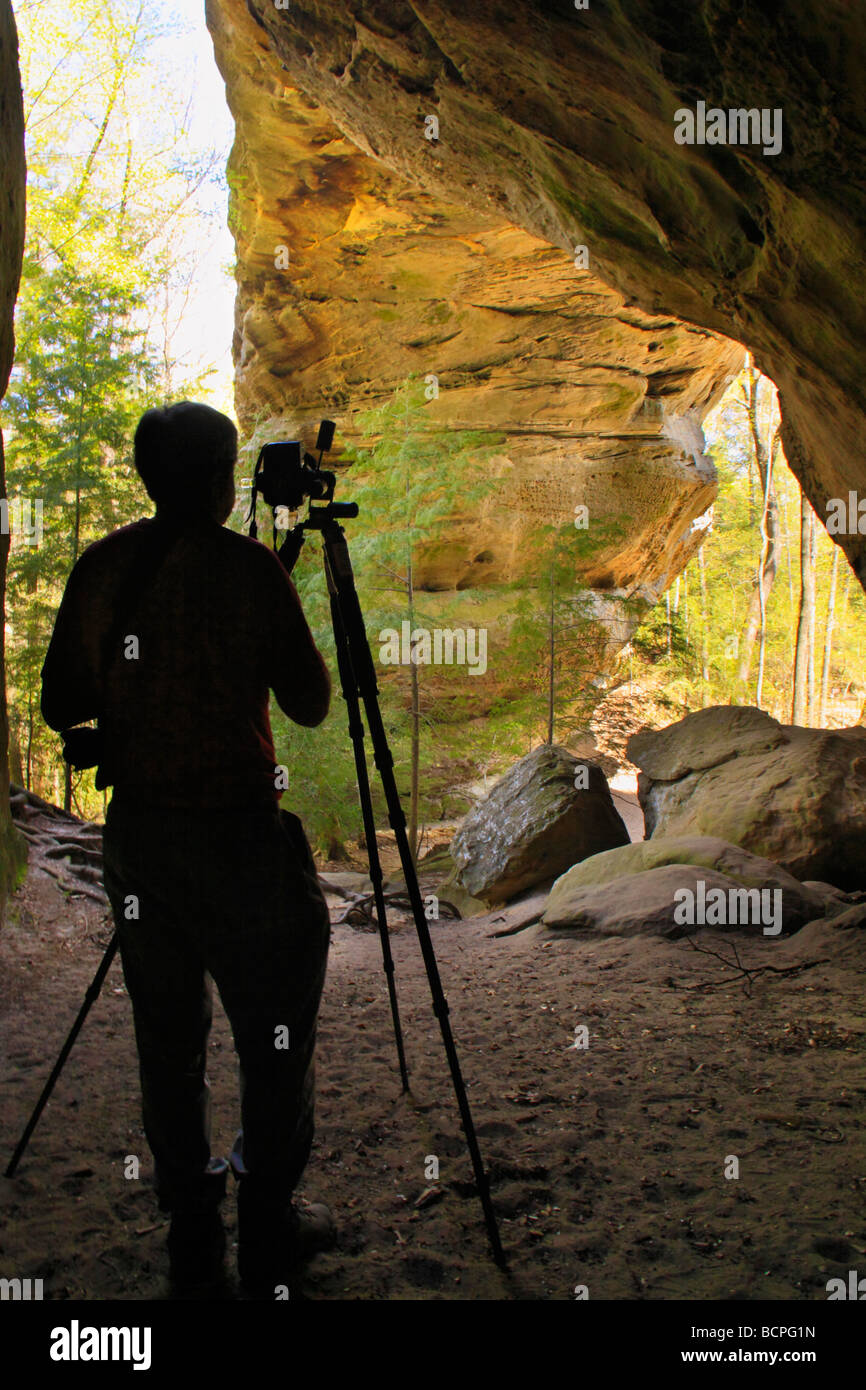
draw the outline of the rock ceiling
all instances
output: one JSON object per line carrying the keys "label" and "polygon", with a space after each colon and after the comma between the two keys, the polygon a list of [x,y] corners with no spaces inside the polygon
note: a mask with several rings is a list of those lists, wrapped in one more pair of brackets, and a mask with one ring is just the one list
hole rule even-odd
{"label": "rock ceiling", "polygon": [[[585,12],[562,0],[508,6],[488,0],[348,0],[344,3],[208,0],[208,20],[238,132],[230,166],[238,266],[235,348],[238,414],[245,426],[290,433],[329,412],[349,439],[357,410],[386,399],[411,372],[438,379],[430,417],[448,428],[480,429],[500,438],[492,467],[501,483],[477,517],[458,519],[448,559],[429,558],[424,575],[432,588],[495,581],[514,575],[526,531],[536,519],[566,521],[578,503],[619,525],[619,539],[596,554],[587,577],[597,589],[658,592],[685,563],[700,536],[691,525],[713,500],[716,484],[696,426],[743,360],[743,343],[780,387],[787,456],[821,517],[827,496],[844,496],[864,479],[864,383],[860,368],[863,199],[858,185],[864,121],[854,52],[866,50],[866,20],[842,5],[707,0],[706,4],[595,0]],[[783,152],[767,157],[755,146],[681,146],[673,140],[675,110],[702,101],[783,109]],[[840,537],[864,579],[863,537]]]}

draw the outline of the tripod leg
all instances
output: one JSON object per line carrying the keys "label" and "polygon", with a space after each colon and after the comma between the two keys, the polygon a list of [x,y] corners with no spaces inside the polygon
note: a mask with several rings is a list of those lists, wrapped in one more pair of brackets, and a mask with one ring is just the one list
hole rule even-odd
{"label": "tripod leg", "polygon": [[343,530],[336,521],[328,521],[321,525],[329,589],[336,594],[342,626],[346,636],[352,672],[363,702],[374,753],[374,760],[381,779],[389,814],[389,822],[394,831],[432,997],[432,1006],[439,1023],[494,1259],[500,1266],[506,1263],[485,1172],[449,1020],[449,1008],[443,990],[406,831],[406,823],[393,771],[393,761],[379,707],[376,677]]}
{"label": "tripod leg", "polygon": [[[433,1012],[438,1019],[466,1140],[479,1193],[494,1259],[501,1265],[506,1263],[489,1190],[489,1185],[478,1143],[449,1019],[449,1007],[443,990],[407,836],[405,821],[391,767],[378,764],[390,811],[389,820],[395,834],[431,992]],[[365,698],[365,710],[369,721],[371,717],[370,706]]]}
{"label": "tripod leg", "polygon": [[12,1178],[35,1128],[89,1011],[99,994],[118,947],[118,937],[114,933],[92,982],[86,993],[80,1010],[15,1150],[5,1171],[5,1176]]}
{"label": "tripod leg", "polygon": [[364,752],[364,729],[361,717],[356,681],[352,668],[345,629],[342,621],[337,595],[331,584],[326,561],[325,568],[330,590],[332,620],[342,692],[347,707],[349,731],[353,747],[370,873],[383,956],[383,968],[386,976],[403,1091],[409,1091],[409,1081],[395,983],[395,969],[388,932],[386,910],[382,887],[383,878],[377,844],[366,758]]}

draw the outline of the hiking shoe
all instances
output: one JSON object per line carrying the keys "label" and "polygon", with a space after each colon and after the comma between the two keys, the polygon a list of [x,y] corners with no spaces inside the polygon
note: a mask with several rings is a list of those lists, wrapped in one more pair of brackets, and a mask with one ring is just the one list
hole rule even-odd
{"label": "hiking shoe", "polygon": [[319,1252],[334,1247],[337,1233],[333,1217],[327,1206],[298,1199],[279,1206],[264,1200],[242,1180],[238,1190],[238,1272],[244,1292],[260,1297],[274,1298],[277,1287],[295,1285],[301,1266]]}
{"label": "hiking shoe", "polygon": [[170,1278],[172,1286],[177,1292],[220,1283],[224,1276],[223,1264],[226,1245],[226,1237],[219,1209],[214,1207],[204,1212],[176,1211],[172,1213],[171,1224],[167,1242],[170,1264]]}

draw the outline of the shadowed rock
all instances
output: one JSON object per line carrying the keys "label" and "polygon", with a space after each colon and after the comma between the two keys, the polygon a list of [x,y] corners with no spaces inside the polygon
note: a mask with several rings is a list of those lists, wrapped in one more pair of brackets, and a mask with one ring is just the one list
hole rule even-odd
{"label": "shadowed rock", "polygon": [[[522,759],[495,784],[488,797],[466,816],[450,847],[458,881],[475,898],[496,903],[512,898],[531,886],[551,881],[573,864],[600,851],[629,843],[628,831],[616,810],[602,770],[594,763],[580,762],[565,747],[543,745]],[[587,769],[588,787],[579,790],[575,785],[575,765]]]}

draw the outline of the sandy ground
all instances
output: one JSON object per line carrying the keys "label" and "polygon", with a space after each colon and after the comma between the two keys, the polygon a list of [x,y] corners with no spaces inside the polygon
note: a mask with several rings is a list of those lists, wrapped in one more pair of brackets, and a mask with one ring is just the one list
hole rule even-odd
{"label": "sandy ground", "polygon": [[[335,926],[320,1028],[318,1135],[304,1193],[329,1202],[341,1227],[338,1248],[310,1264],[304,1288],[308,1299],[572,1299],[579,1284],[595,1299],[826,1299],[826,1280],[863,1265],[866,1254],[866,1034],[862,1008],[866,933],[813,925],[788,942],[739,939],[740,958],[750,967],[799,968],[792,974],[762,973],[750,980],[684,941],[553,938],[537,927],[497,939],[493,919],[432,923],[432,933],[511,1270],[503,1274],[490,1257],[414,927],[394,916],[392,940],[414,1098],[401,1095],[377,935],[345,925]],[[46,1299],[166,1299],[165,1225],[149,1187],[150,1158],[140,1126],[136,1062],[128,1000],[115,964],[14,1180],[0,1179],[0,1276],[43,1278]],[[66,899],[54,882],[36,870],[18,894],[0,938],[0,1134],[4,1165],[96,969],[109,929],[95,905]],[[215,1154],[229,1151],[236,1127],[236,1079],[229,1027],[218,1011],[211,1051]],[[703,933],[697,944],[732,958],[732,935]],[[141,1180],[124,1178],[124,1158],[141,1157]],[[236,1215],[232,1193],[225,1207],[231,1252]],[[589,1049],[574,1048],[575,1026],[589,1028]],[[439,1182],[424,1177],[428,1154],[439,1160]],[[739,1159],[739,1179],[723,1176],[730,1154]]]}

